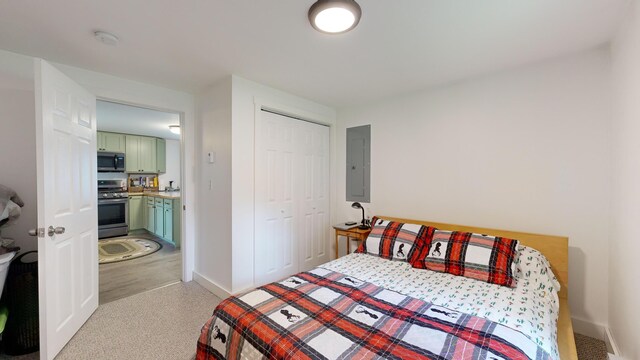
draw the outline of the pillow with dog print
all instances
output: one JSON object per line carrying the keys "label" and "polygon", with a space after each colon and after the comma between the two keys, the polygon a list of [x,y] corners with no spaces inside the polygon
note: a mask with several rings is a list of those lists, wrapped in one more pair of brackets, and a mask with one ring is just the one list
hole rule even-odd
{"label": "pillow with dog print", "polygon": [[414,268],[426,269],[470,278],[508,287],[515,287],[515,270],[514,261],[517,255],[519,241],[517,240],[465,232],[447,231],[436,230],[434,234],[426,257],[418,257],[411,263]]}
{"label": "pillow with dog print", "polygon": [[358,253],[365,253],[391,260],[412,262],[416,256],[422,253],[421,250],[430,239],[436,228],[415,224],[398,222],[374,217],[372,221],[372,229],[367,238],[360,245],[356,251]]}

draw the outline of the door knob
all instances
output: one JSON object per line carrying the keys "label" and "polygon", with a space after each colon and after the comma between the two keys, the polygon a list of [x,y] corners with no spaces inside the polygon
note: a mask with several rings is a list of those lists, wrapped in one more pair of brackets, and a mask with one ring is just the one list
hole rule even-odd
{"label": "door knob", "polygon": [[28,230],[28,235],[31,236],[40,237],[44,237],[44,229],[42,228],[35,228],[37,229],[32,229]]}
{"label": "door knob", "polygon": [[50,237],[54,235],[55,234],[64,234],[66,229],[63,227],[57,227],[49,226],[48,230],[48,234]]}

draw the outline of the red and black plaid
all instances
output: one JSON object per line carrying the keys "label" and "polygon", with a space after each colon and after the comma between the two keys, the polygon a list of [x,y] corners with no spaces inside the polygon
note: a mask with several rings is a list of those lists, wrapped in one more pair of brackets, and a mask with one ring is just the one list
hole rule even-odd
{"label": "red and black plaid", "polygon": [[[512,265],[517,255],[518,240],[456,231],[438,231],[433,238],[432,243],[446,243],[446,252],[443,257],[439,253],[436,257],[432,248],[413,258],[411,264],[414,268],[427,269],[475,279],[498,285],[511,287],[515,286],[515,279],[512,269]],[[470,258],[467,251],[471,247],[477,247],[485,249],[486,256]]]}
{"label": "red and black plaid", "polygon": [[[385,259],[394,259],[394,253],[398,241],[409,245],[410,246],[405,255],[404,261],[412,262],[415,258],[419,258],[420,254],[426,252],[431,241],[435,228],[422,225],[416,233],[403,229],[404,223],[392,221],[385,221],[375,216],[372,221],[372,230],[367,239],[361,243],[355,253],[367,253],[374,254]],[[367,249],[373,244],[375,245],[375,249]]]}
{"label": "red and black plaid", "polygon": [[[292,287],[285,285],[286,281],[270,284],[238,297],[230,297],[218,305],[211,318],[203,327],[198,342],[196,360],[257,358],[270,359],[324,359],[328,358],[355,359],[383,358],[388,359],[448,359],[473,358],[530,359],[549,360],[550,356],[531,339],[518,331],[485,319],[438,306],[367,283],[339,273],[326,271],[321,275],[311,272],[298,274],[293,277],[299,284]],[[296,316],[294,323],[284,320],[284,316]],[[255,306],[250,305],[242,299],[249,299]]]}

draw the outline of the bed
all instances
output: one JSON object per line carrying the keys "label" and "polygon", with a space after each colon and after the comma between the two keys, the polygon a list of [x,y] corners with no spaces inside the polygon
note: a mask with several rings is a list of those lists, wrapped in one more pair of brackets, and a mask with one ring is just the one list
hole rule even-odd
{"label": "bed", "polygon": [[560,286],[559,292],[549,291],[534,283],[520,282],[512,289],[461,277],[413,268],[407,263],[386,260],[366,254],[351,254],[311,270],[224,300],[203,327],[198,342],[196,359],[311,358],[459,358],[494,359],[520,358],[545,359],[577,359],[567,298],[568,274],[568,241],[566,237],[551,236],[395,218],[382,216],[387,220],[431,226],[443,230],[464,231],[518,239],[527,251],[535,250],[544,255]]}

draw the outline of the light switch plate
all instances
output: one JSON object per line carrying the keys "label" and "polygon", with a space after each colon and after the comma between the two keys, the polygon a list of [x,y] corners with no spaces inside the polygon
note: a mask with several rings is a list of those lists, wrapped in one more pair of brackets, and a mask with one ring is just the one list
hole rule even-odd
{"label": "light switch plate", "polygon": [[214,152],[209,152],[208,155],[208,161],[210,164],[214,164],[216,160],[216,153]]}

